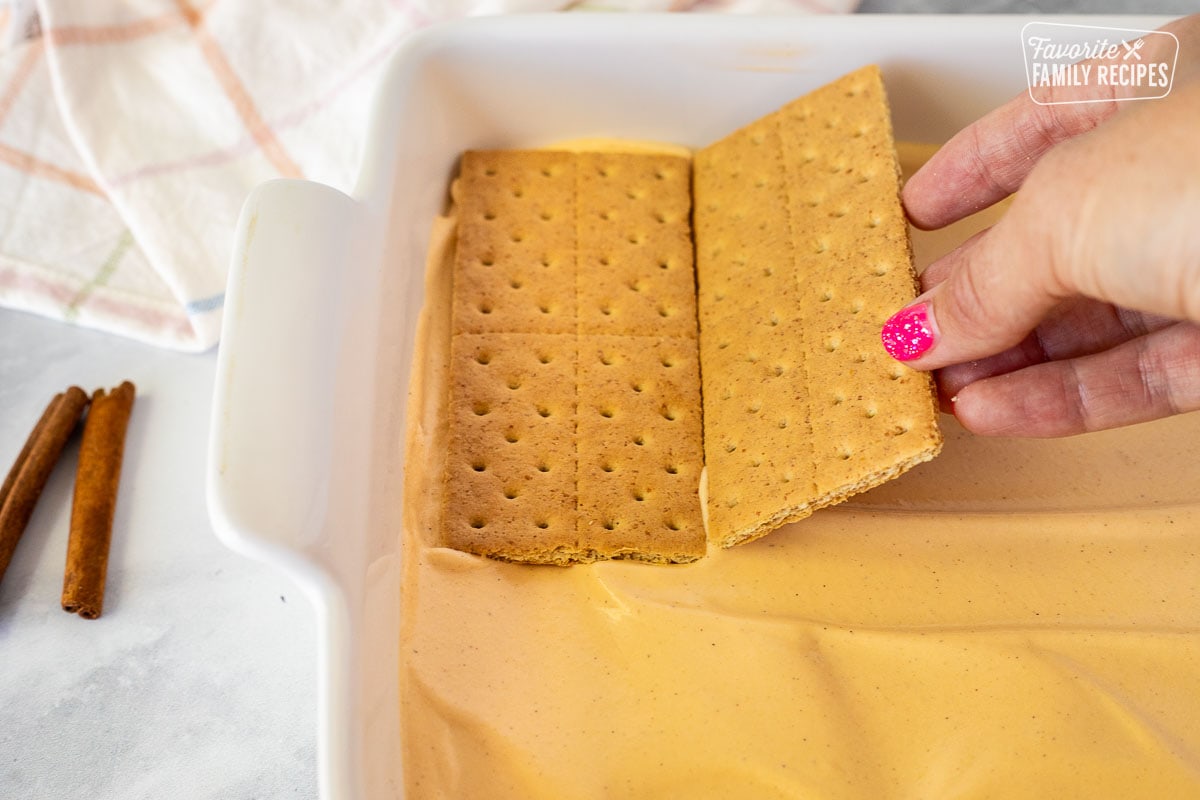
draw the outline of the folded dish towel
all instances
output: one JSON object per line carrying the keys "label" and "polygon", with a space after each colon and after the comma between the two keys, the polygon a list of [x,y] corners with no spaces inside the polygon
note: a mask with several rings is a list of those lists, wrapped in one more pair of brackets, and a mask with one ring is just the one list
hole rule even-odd
{"label": "folded dish towel", "polygon": [[275,0],[0,0],[0,304],[176,349],[200,352],[218,340],[230,248],[240,204],[254,185],[275,177],[304,177],[348,191],[359,161],[370,97],[384,61],[411,30],[450,17],[502,12],[658,10],[825,12],[852,10],[855,0],[449,0]]}

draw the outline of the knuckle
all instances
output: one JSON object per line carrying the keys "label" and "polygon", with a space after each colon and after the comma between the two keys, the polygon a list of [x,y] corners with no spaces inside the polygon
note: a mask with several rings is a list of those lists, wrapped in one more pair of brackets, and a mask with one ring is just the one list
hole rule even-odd
{"label": "knuckle", "polygon": [[983,284],[985,272],[975,261],[961,267],[955,274],[950,286],[949,298],[950,302],[950,315],[962,332],[994,330],[1000,322],[998,310],[992,301],[992,295]]}

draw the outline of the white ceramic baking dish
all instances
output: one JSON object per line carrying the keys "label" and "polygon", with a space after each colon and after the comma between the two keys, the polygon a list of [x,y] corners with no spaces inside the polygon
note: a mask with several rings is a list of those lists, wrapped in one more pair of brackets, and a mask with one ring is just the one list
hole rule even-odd
{"label": "white ceramic baking dish", "polygon": [[[322,798],[392,798],[404,795],[399,740],[400,518],[406,395],[430,224],[442,206],[457,157],[466,148],[532,146],[578,137],[607,136],[702,145],[865,62],[883,66],[899,138],[936,142],[1026,87],[1019,33],[1027,17],[920,17],[771,18],[570,14],[562,16],[497,18],[449,25],[415,34],[392,59],[379,93],[359,179],[352,197],[304,180],[261,185],[249,198],[241,215],[231,269],[212,420],[207,501],[220,539],[240,553],[278,565],[305,588],[316,610],[320,635],[318,749]],[[1151,18],[1085,19],[1088,24],[1150,29],[1166,21]]]}

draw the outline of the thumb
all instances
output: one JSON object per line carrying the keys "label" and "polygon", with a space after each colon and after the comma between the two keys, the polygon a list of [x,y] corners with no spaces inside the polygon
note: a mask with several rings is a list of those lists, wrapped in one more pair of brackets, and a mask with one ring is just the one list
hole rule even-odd
{"label": "thumb", "polygon": [[[1051,250],[1044,216],[1018,209],[1017,202],[1005,217],[983,235],[976,236],[929,267],[926,277],[946,277],[887,320],[880,333],[885,348],[891,356],[919,370],[930,370],[989,356],[1020,343],[1055,305],[1068,294],[1059,283],[1049,263]],[[1020,200],[1035,200],[1027,195]]]}

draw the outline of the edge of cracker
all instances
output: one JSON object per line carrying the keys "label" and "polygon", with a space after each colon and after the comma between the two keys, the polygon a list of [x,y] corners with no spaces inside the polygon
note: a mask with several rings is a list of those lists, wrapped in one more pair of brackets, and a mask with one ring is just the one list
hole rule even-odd
{"label": "edge of cracker", "polygon": [[799,508],[787,509],[752,527],[736,531],[719,540],[719,545],[724,549],[753,541],[766,535],[784,525],[804,519],[812,515],[814,511],[844,502],[850,497],[881,485],[901,475],[917,465],[930,461],[941,452],[944,438],[936,425],[933,429],[934,439],[930,446],[884,470],[870,474],[858,482],[840,487]]}

